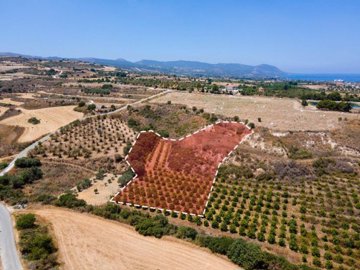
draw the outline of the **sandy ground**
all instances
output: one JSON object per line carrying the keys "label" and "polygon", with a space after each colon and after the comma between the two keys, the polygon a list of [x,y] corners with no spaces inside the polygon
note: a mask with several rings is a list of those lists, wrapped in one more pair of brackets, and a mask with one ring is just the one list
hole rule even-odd
{"label": "sandy ground", "polygon": [[6,107],[0,107],[0,116],[9,108]]}
{"label": "sandy ground", "polygon": [[227,269],[240,269],[224,258],[215,255],[206,250],[189,243],[168,237],[161,239],[157,239],[153,237],[146,237],[142,236],[126,225],[106,220],[100,218],[63,209],[52,208],[37,210],[34,212],[39,215],[51,223],[58,243],[60,260],[63,262],[62,269],[81,269],[85,270],[92,269],[101,269],[105,270],[116,269],[125,269],[129,270],[146,269],[171,269],[175,270],[184,269],[198,269],[214,270]]}
{"label": "sandy ground", "polygon": [[[20,137],[18,141],[21,143],[24,142],[32,141],[50,132],[52,132],[65,125],[73,121],[82,117],[82,113],[76,112],[73,110],[75,106],[64,106],[60,107],[53,107],[34,110],[28,110],[21,108],[22,113],[18,115],[0,121],[1,124],[24,127],[25,129],[24,133]],[[34,125],[27,122],[31,117],[35,117],[40,120],[40,124]]]}
{"label": "sandy ground", "polygon": [[[78,199],[82,199],[86,201],[88,203],[86,204],[96,205],[100,205],[105,203],[109,201],[119,190],[119,185],[117,181],[119,177],[119,175],[108,174],[103,180],[96,180],[96,182],[93,182],[92,186],[78,193]],[[95,189],[99,190],[97,191],[99,192],[95,193]],[[93,181],[95,180],[93,179],[89,179]],[[109,180],[111,180],[111,183],[109,183]]]}
{"label": "sandy ground", "polygon": [[[225,115],[231,117],[238,116],[242,119],[247,119],[259,126],[264,126],[275,130],[279,130],[283,131],[288,130],[292,131],[303,130],[309,130],[313,131],[327,130],[339,127],[340,123],[338,120],[339,117],[350,119],[360,119],[360,114],[323,111],[318,111],[314,106],[309,106],[304,109],[298,101],[294,99],[287,99],[264,97],[238,96],[219,95],[179,92],[173,92],[150,101],[156,103],[165,103],[170,100],[174,103],[181,104],[185,104],[190,107],[195,106],[199,109],[202,108],[207,112]],[[257,122],[260,116],[262,122]]]}

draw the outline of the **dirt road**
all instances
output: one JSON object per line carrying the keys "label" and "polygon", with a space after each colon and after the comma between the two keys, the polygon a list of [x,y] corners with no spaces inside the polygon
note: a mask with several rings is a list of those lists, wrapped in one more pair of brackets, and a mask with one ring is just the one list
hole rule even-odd
{"label": "dirt road", "polygon": [[192,244],[169,237],[161,239],[157,239],[153,237],[144,237],[137,233],[134,229],[123,224],[106,220],[93,216],[56,208],[35,210],[34,212],[42,217],[51,223],[58,243],[60,258],[63,262],[62,269],[81,269],[85,270],[90,269],[101,269],[105,270],[116,269],[137,269],[171,269],[175,270],[184,269],[205,269],[207,270],[236,269],[240,268],[224,258],[216,256],[205,249],[200,248]]}

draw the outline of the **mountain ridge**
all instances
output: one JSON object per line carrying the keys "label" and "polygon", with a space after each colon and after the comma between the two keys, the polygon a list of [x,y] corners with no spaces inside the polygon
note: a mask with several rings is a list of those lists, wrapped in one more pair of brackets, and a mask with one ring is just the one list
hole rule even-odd
{"label": "mountain ridge", "polygon": [[89,57],[76,58],[48,57],[32,56],[8,52],[0,53],[0,56],[19,57],[53,60],[58,60],[62,59],[66,60],[83,61],[103,65],[108,65],[139,72],[162,73],[189,76],[206,76],[221,77],[244,78],[280,78],[286,76],[287,73],[272,65],[266,64],[254,65],[250,65],[234,63],[218,63],[214,64],[198,61],[177,60],[171,61],[162,61],[145,59],[143,60],[132,62],[122,58],[112,59]]}

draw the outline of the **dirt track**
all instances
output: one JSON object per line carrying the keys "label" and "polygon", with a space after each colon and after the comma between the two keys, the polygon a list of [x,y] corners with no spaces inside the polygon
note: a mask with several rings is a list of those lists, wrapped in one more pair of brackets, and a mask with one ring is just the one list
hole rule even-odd
{"label": "dirt track", "polygon": [[100,269],[104,270],[117,269],[195,269],[217,270],[224,269],[238,269],[240,268],[225,259],[212,254],[206,250],[186,242],[171,238],[158,239],[151,237],[145,237],[140,235],[131,228],[123,224],[109,221],[89,215],[74,212],[62,209],[53,208],[49,209],[44,209],[33,211],[51,223],[57,240],[60,254],[60,258],[63,262],[62,269]]}

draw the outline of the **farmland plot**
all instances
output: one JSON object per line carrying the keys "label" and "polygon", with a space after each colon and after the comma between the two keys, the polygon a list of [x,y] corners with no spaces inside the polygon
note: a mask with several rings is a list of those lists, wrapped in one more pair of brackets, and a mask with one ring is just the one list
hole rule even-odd
{"label": "farmland plot", "polygon": [[244,125],[240,123],[224,123],[212,125],[192,135],[178,140],[164,139],[152,132],[147,132],[141,133],[133,147],[128,157],[128,161],[138,176],[124,188],[114,199],[116,202],[127,203],[172,210],[200,215],[203,213],[213,182],[219,163],[241,142],[245,135],[250,134],[250,130]]}

